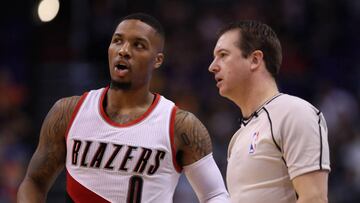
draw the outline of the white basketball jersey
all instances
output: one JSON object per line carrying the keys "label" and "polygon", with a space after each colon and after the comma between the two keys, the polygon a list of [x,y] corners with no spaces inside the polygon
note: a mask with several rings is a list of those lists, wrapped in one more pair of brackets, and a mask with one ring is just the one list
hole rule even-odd
{"label": "white basketball jersey", "polygon": [[67,193],[71,200],[75,202],[159,202],[164,203],[173,201],[173,194],[179,178],[181,170],[176,163],[174,157],[173,139],[174,121],[176,108],[174,103],[157,94],[153,103],[141,118],[126,124],[119,124],[111,121],[105,113],[102,105],[108,88],[103,88],[98,90],[94,90],[82,96],[70,122],[66,139],[67,151],[66,161],[67,177]]}

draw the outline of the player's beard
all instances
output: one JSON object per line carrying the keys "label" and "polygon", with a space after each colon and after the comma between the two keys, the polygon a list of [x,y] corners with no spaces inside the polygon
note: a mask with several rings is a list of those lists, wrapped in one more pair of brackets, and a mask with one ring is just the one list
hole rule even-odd
{"label": "player's beard", "polygon": [[116,82],[118,81],[111,80],[110,84],[110,88],[116,90],[129,90],[131,87],[131,82]]}

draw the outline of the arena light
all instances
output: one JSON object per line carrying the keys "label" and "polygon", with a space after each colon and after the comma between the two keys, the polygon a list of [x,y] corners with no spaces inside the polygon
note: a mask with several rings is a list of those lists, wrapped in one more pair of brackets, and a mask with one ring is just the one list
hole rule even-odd
{"label": "arena light", "polygon": [[38,8],[38,13],[39,19],[43,22],[49,22],[55,18],[58,13],[60,6],[59,0],[43,0],[39,3]]}

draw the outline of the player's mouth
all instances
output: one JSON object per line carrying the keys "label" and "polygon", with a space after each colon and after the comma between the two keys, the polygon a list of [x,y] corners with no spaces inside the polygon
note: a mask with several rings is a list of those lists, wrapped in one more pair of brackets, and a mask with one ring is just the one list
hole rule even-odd
{"label": "player's mouth", "polygon": [[125,70],[128,69],[128,66],[123,64],[116,64],[115,67],[115,69],[121,70]]}
{"label": "player's mouth", "polygon": [[114,68],[115,69],[115,73],[120,77],[124,77],[130,70],[130,65],[127,63],[125,63],[121,62],[121,63],[116,64]]}

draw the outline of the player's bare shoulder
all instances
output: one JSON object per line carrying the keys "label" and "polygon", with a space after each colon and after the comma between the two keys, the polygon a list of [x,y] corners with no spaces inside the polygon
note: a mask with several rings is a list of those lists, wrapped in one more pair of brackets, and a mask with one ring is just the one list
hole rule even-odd
{"label": "player's bare shoulder", "polygon": [[[56,102],[50,110],[44,121],[42,130],[47,129],[52,132],[44,133],[46,134],[61,135],[59,136],[65,135],[66,130],[70,121],[77,104],[79,101],[81,97],[79,96],[71,96],[73,97],[68,97],[60,99]],[[43,134],[43,132],[40,133]]]}
{"label": "player's bare shoulder", "polygon": [[[65,144],[64,142],[65,134],[75,108],[81,97],[79,96],[74,96],[70,97],[64,98],[58,100],[53,106],[48,113],[44,121],[41,129],[39,143],[38,148],[45,149],[44,152],[46,153],[48,152],[46,149],[50,150],[56,148],[60,151],[65,151]],[[51,145],[51,148],[46,147]]]}
{"label": "player's bare shoulder", "polygon": [[54,112],[57,112],[62,119],[64,120],[65,128],[67,128],[67,123],[68,125],[70,121],[75,109],[81,98],[81,96],[70,96],[72,97],[68,97],[60,99],[56,102],[54,106],[55,110]]}
{"label": "player's bare shoulder", "polygon": [[64,98],[57,101],[50,110],[47,115],[43,123],[40,134],[39,142],[36,150],[30,162],[27,173],[26,179],[31,180],[39,186],[42,190],[46,191],[50,186],[53,181],[57,175],[63,167],[65,163],[66,152],[65,137],[64,137],[73,112],[76,106],[80,99],[80,96],[74,96],[72,97]]}
{"label": "player's bare shoulder", "polygon": [[178,163],[182,166],[188,165],[200,159],[206,155],[212,152],[212,145],[211,140],[209,134],[207,130],[200,120],[193,114],[187,111],[178,108],[175,116],[174,135],[175,144],[177,152],[176,156]]}

